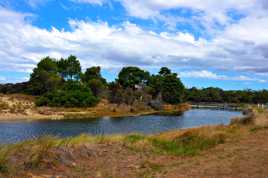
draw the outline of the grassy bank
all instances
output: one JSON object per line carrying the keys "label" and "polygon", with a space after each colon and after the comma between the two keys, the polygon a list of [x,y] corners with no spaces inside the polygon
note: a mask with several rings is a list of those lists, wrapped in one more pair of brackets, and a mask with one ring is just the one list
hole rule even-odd
{"label": "grassy bank", "polygon": [[[78,154],[83,151],[85,145],[104,145],[117,146],[127,150],[130,152],[141,153],[146,152],[153,155],[193,156],[198,154],[202,151],[213,147],[219,144],[223,144],[228,137],[232,136],[228,133],[235,132],[238,128],[234,127],[230,128],[221,126],[216,128],[208,127],[208,128],[185,130],[187,131],[172,132],[159,135],[149,136],[135,134],[123,136],[124,135],[104,136],[95,137],[87,135],[81,135],[77,137],[67,138],[62,139],[54,137],[48,136],[36,140],[26,141],[21,143],[10,145],[5,145],[0,148],[0,172],[3,174],[11,174],[11,175],[19,170],[25,170],[29,171],[42,169],[43,170],[51,166],[62,166],[57,157],[62,157],[62,159],[68,159],[70,152],[74,151]],[[77,163],[78,160],[71,160]],[[76,157],[74,154],[72,159]],[[107,147],[108,151],[109,153],[109,147]]]}

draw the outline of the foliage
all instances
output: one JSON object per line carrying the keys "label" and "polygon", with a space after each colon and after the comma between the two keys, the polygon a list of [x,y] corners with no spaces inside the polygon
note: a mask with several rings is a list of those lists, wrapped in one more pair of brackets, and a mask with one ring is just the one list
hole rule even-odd
{"label": "foliage", "polygon": [[61,89],[54,90],[45,94],[38,99],[36,103],[37,106],[41,106],[64,107],[88,107],[96,105],[98,101],[98,99],[92,94],[90,89],[86,86],[78,82],[73,81],[69,81],[65,83],[63,88]]}
{"label": "foliage", "polygon": [[91,79],[88,83],[88,85],[92,92],[94,96],[101,96],[101,92],[102,94],[104,90],[105,92],[106,87],[105,82],[104,84],[101,80],[97,79]]}
{"label": "foliage", "polygon": [[38,63],[36,69],[35,67],[32,74],[31,74],[28,88],[28,92],[34,95],[41,95],[45,93],[53,90],[59,86],[60,85],[62,80],[61,79],[58,75],[57,72],[57,64],[55,60],[49,57],[47,57],[43,59]]}
{"label": "foliage", "polygon": [[96,96],[101,96],[102,92],[106,90],[107,84],[106,80],[101,76],[101,69],[98,65],[98,67],[92,67],[87,69],[85,73],[81,75],[81,78],[83,82],[88,84],[88,85],[92,91],[95,97]]}
{"label": "foliage", "polygon": [[62,59],[57,62],[58,68],[59,68],[59,72],[62,78],[69,80],[79,80],[81,71],[81,66],[79,61],[76,57],[76,56],[71,55],[66,59]]}
{"label": "foliage", "polygon": [[177,104],[182,102],[182,100],[184,92],[184,87],[181,81],[177,78],[177,74],[170,74],[166,76],[165,76],[163,80],[162,93],[163,100],[168,103],[173,104]]}
{"label": "foliage", "polygon": [[148,80],[150,75],[149,72],[143,70],[137,67],[124,67],[120,72],[118,76],[118,83],[121,85],[125,88],[135,88],[136,85],[144,85],[146,84]]}
{"label": "foliage", "polygon": [[81,78],[83,82],[88,82],[93,79],[95,79],[99,80],[103,83],[105,84],[107,83],[105,79],[101,76],[101,69],[98,65],[97,67],[94,67],[88,68],[82,76],[82,78]]}
{"label": "foliage", "polygon": [[185,100],[193,102],[203,102],[230,103],[268,103],[268,91],[266,90],[254,91],[250,90],[225,91],[219,88],[215,88],[211,87],[210,88],[198,89],[194,87],[192,88],[191,88],[186,91]]}
{"label": "foliage", "polygon": [[151,89],[151,94],[155,97],[161,95],[162,100],[167,103],[172,104],[177,104],[181,102],[182,102],[183,97],[184,93],[184,86],[178,77],[176,73],[171,73],[171,70],[166,67],[162,67],[160,70],[158,75],[154,75],[150,78],[149,83],[149,85]]}
{"label": "foliage", "polygon": [[[162,67],[157,75],[150,75],[149,72],[137,67],[125,67],[119,72],[118,77],[114,82],[108,83],[101,75],[101,69],[99,66],[87,68],[84,74],[81,70],[81,66],[79,61],[75,56],[71,55],[66,59],[62,58],[59,60],[48,57],[42,59],[33,70],[28,82],[13,84],[0,84],[0,93],[25,93],[40,96],[37,105],[62,106],[87,106],[94,105],[98,98],[107,98],[114,103],[125,103],[131,105],[138,103],[156,108],[161,108],[163,102],[171,104],[177,104],[184,101],[197,102],[236,103],[268,103],[268,90],[255,91],[249,90],[225,91],[219,88],[215,88],[211,87],[202,89],[192,88],[185,90],[184,86],[177,74],[172,72],[168,67]],[[66,89],[72,85],[69,81],[75,81],[77,89]],[[80,105],[78,102],[82,102]]]}
{"label": "foliage", "polygon": [[191,134],[186,134],[175,139],[176,140],[169,141],[171,140],[167,140],[153,139],[152,142],[153,146],[155,147],[156,151],[162,153],[162,152],[175,155],[195,155],[199,153],[201,151],[212,147],[218,144],[220,144],[224,143],[224,138],[220,137],[216,137],[216,136],[211,138],[190,133]]}

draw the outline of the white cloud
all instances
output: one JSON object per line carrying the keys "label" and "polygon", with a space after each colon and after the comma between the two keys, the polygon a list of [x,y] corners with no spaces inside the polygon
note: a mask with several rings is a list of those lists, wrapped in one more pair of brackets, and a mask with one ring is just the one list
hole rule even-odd
{"label": "white cloud", "polygon": [[[138,26],[130,22],[126,22],[118,26],[110,26],[104,22],[91,22],[70,20],[69,23],[73,31],[66,31],[53,28],[49,30],[39,28],[25,21],[25,18],[30,14],[23,14],[4,9],[0,9],[0,64],[2,70],[26,71],[31,71],[32,69],[41,58],[48,55],[56,58],[65,57],[71,54],[78,55],[84,68],[93,65],[99,65],[106,68],[116,68],[128,65],[136,65],[144,67],[158,67],[167,65],[178,68],[190,70],[197,70],[199,75],[207,78],[227,80],[248,81],[256,81],[261,82],[262,79],[248,78],[246,76],[230,77],[215,74],[203,69],[212,68],[216,70],[237,71],[241,71],[257,73],[268,73],[268,41],[267,37],[268,31],[268,16],[262,15],[250,16],[241,20],[239,23],[228,26],[223,32],[211,40],[206,40],[201,38],[197,40],[189,33],[178,32],[174,33],[167,32],[157,33],[145,30]],[[184,75],[192,76],[197,75],[197,73],[187,74]]]}
{"label": "white cloud", "polygon": [[220,18],[224,18],[219,13],[219,12],[223,12],[228,9],[245,9],[254,5],[254,0],[226,0],[222,1],[208,0],[168,0],[170,1],[164,0],[145,0],[141,1],[137,0],[121,0],[123,4],[128,11],[130,15],[137,16],[137,17],[146,18],[151,17],[160,13],[161,10],[175,9],[182,8],[187,8],[195,10],[200,10],[205,12],[210,15],[214,14],[213,16]]}
{"label": "white cloud", "polygon": [[[201,31],[200,25],[204,28],[206,32],[208,31],[211,33],[216,33],[215,30],[220,25],[222,26],[227,25],[233,22],[233,19],[229,15],[230,12],[234,11],[234,12],[238,11],[242,14],[248,14],[253,9],[255,10],[257,7],[259,9],[263,7],[259,2],[265,0],[220,0],[222,1],[214,0],[141,0],[117,0],[122,3],[129,15],[132,16],[144,19],[156,19],[165,22],[169,27],[173,27],[180,23],[187,23],[191,24],[195,28],[199,28]],[[188,16],[172,15],[168,15],[163,12],[170,10],[183,10],[181,9],[192,11],[193,15],[192,17]]]}
{"label": "white cloud", "polygon": [[248,76],[241,75],[239,76],[234,76],[220,75],[216,73],[209,71],[205,70],[202,70],[198,71],[189,71],[181,72],[180,75],[181,77],[190,78],[200,78],[209,79],[220,80],[237,81],[250,81],[262,83],[266,83],[268,81],[261,79],[248,77]]}

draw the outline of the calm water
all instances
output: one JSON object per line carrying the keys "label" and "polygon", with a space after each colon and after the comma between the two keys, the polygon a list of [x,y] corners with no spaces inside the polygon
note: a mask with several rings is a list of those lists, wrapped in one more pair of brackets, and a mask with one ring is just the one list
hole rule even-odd
{"label": "calm water", "polygon": [[0,143],[13,143],[46,135],[53,135],[61,137],[75,136],[83,133],[87,133],[95,135],[108,134],[131,133],[137,133],[152,134],[175,129],[195,127],[206,125],[229,124],[231,118],[242,115],[241,112],[231,111],[200,109],[194,109],[184,113],[182,116],[147,116],[129,117],[112,119],[104,118],[93,120],[72,120],[50,121],[39,121],[27,122],[23,121],[13,122],[0,122]]}

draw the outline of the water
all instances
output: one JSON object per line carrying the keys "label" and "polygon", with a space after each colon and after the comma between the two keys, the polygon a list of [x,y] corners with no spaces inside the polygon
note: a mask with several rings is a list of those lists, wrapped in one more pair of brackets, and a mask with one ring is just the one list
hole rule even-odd
{"label": "water", "polygon": [[208,125],[229,124],[232,117],[242,116],[241,112],[233,111],[201,109],[194,109],[184,113],[182,116],[145,116],[129,117],[109,119],[110,118],[104,118],[92,120],[70,120],[48,121],[34,121],[28,122],[24,121],[8,122],[0,122],[0,144],[10,143],[14,143],[25,140],[36,138],[45,135],[52,135],[62,137],[66,137],[79,135],[83,133],[86,133],[94,135],[113,134],[139,133],[150,134],[162,132],[175,129],[196,127],[201,126]]}

